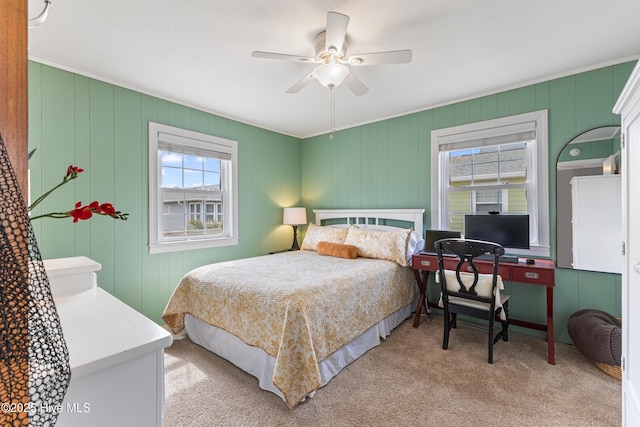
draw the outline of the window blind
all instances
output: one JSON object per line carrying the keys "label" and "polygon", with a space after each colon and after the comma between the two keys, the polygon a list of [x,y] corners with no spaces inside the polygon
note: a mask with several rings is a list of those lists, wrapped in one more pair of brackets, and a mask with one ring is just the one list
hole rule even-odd
{"label": "window blind", "polygon": [[212,157],[224,160],[231,160],[231,147],[224,144],[192,138],[187,138],[180,136],[163,132],[158,132],[158,148],[159,150],[204,157]]}
{"label": "window blind", "polygon": [[516,124],[487,129],[444,136],[439,139],[439,151],[449,151],[499,145],[516,142],[523,142],[533,140],[536,138],[535,122],[526,122]]}

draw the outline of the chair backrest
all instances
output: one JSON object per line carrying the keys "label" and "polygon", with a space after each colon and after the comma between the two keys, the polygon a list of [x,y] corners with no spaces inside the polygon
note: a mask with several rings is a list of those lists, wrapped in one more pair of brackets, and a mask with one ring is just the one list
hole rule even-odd
{"label": "chair backrest", "polygon": [[[448,304],[449,295],[490,303],[492,311],[496,305],[493,297],[497,283],[498,273],[499,257],[506,252],[501,245],[491,242],[467,239],[448,238],[436,241],[435,246],[439,264],[439,271],[443,303]],[[455,277],[460,287],[458,291],[453,291],[451,284],[447,285],[448,277],[453,276],[446,273],[443,253],[452,253],[458,256],[458,261],[455,271]],[[487,275],[480,274],[474,258],[487,254],[493,255],[491,259],[493,266],[490,279]],[[478,293],[475,288],[481,280],[491,279],[491,287],[484,292]]]}

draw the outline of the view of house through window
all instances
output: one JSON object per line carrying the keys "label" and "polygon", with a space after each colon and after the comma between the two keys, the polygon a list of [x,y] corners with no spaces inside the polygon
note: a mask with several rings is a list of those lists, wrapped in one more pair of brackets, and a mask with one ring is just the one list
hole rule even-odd
{"label": "view of house through window", "polygon": [[162,226],[164,237],[168,239],[219,234],[223,233],[223,218],[222,209],[225,193],[221,187],[221,171],[224,167],[224,160],[211,157],[190,155],[168,151],[161,151],[161,186],[163,195]]}
{"label": "view of house through window", "polygon": [[527,142],[513,143],[479,148],[454,150],[443,153],[448,157],[448,183],[449,199],[448,217],[449,229],[464,232],[464,215],[472,213],[485,213],[494,212],[527,214],[527,202],[525,186],[527,179]]}
{"label": "view of house through window", "polygon": [[518,253],[539,256],[550,256],[549,232],[548,169],[548,131],[547,110],[537,111],[434,130],[431,133],[431,229],[454,230],[465,234],[465,216],[472,214],[508,214],[529,215],[529,225],[530,249],[519,250]]}
{"label": "view of house through window", "polygon": [[150,253],[156,253],[221,246],[236,245],[238,240],[237,142],[222,138],[150,122],[149,127],[149,224],[150,230],[149,245]]}

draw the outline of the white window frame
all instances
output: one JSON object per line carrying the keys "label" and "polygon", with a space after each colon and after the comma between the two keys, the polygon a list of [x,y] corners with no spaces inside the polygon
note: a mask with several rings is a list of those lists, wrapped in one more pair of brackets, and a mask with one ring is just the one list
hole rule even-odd
{"label": "white window frame", "polygon": [[501,137],[520,132],[535,130],[536,143],[530,145],[532,150],[528,153],[529,163],[529,175],[526,185],[527,194],[533,194],[537,197],[527,197],[533,242],[529,250],[521,249],[513,249],[508,252],[522,255],[550,257],[549,182],[548,137],[548,110],[542,110],[533,112],[435,130],[431,131],[431,228],[448,230],[448,191],[442,191],[448,183],[445,155],[440,156],[444,146],[452,144],[465,144],[469,147],[483,146],[490,140],[499,143]]}
{"label": "white window frame", "polygon": [[[149,121],[149,253],[153,254],[238,245],[238,145],[237,141],[227,139],[161,124]],[[221,185],[226,185],[229,200],[224,202],[226,208],[223,214],[225,224],[225,236],[201,237],[176,241],[163,241],[162,223],[161,218],[163,210],[162,203],[161,175],[162,171],[159,146],[160,141],[169,139],[173,145],[195,148],[203,151],[222,152],[229,154],[230,169],[221,180]]]}
{"label": "white window frame", "polygon": [[[212,221],[220,221],[222,216],[223,216],[220,207],[220,203],[218,202],[206,201],[204,204],[204,210],[203,215],[202,213],[204,219],[207,220],[207,216],[211,216],[212,217]],[[207,212],[207,208],[208,206],[212,206],[213,207],[212,212]]]}
{"label": "white window frame", "polygon": [[[200,202],[189,202],[189,213],[188,211],[190,221],[196,220],[202,220],[203,216],[201,211],[202,209],[202,203]],[[197,212],[192,212],[192,207],[196,207],[196,209],[193,209]],[[204,222],[206,221],[201,221]]]}
{"label": "white window frame", "polygon": [[[477,202],[477,191],[480,191],[480,189],[473,189],[475,190],[471,190],[471,204],[472,212],[477,212],[478,205],[482,204]],[[500,206],[508,206],[509,199],[508,197],[509,191],[508,189],[504,189],[499,192],[501,192],[500,197]]]}

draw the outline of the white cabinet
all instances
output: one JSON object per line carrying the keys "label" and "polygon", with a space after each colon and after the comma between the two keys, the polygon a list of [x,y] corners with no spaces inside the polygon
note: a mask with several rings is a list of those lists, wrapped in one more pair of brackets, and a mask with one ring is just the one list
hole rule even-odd
{"label": "white cabinet", "polygon": [[162,410],[164,402],[164,349],[172,343],[170,333],[97,286],[95,272],[100,270],[100,264],[86,257],[74,257],[44,261],[69,354],[71,370],[71,381],[58,417],[56,427],[89,426],[162,426]]}
{"label": "white cabinet", "polygon": [[574,269],[608,272],[621,274],[622,270],[622,227],[621,204],[621,175],[598,175],[596,176],[581,176],[575,177],[571,180],[572,192],[573,264]]}

